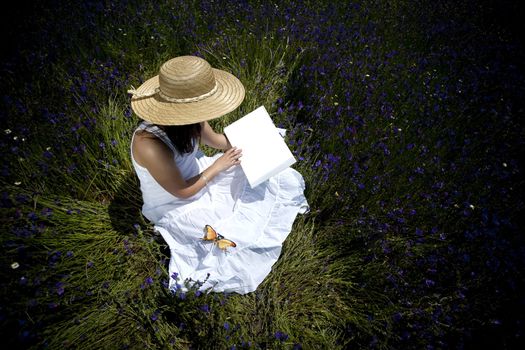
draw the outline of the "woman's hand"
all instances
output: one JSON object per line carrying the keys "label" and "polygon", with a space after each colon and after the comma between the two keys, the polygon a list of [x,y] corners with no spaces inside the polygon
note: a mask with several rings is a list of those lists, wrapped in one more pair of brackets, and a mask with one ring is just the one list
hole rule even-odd
{"label": "woman's hand", "polygon": [[219,172],[225,171],[226,170],[235,165],[241,164],[240,163],[240,158],[242,155],[242,150],[235,147],[228,149],[225,153],[214,162],[214,165]]}

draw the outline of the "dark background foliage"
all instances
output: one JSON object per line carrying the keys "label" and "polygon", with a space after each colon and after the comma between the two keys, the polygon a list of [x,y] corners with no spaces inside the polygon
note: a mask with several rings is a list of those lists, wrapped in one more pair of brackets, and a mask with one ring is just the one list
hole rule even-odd
{"label": "dark background foliage", "polygon": [[[359,347],[426,348],[518,348],[523,341],[525,326],[525,248],[523,236],[523,117],[525,109],[523,16],[525,5],[519,1],[449,1],[259,2],[207,2],[183,1],[146,5],[139,1],[106,2],[102,1],[18,1],[0,14],[3,38],[0,114],[3,129],[10,128],[26,135],[56,135],[55,145],[73,143],[74,154],[64,160],[77,159],[78,137],[89,137],[99,111],[94,107],[76,120],[61,109],[64,104],[93,106],[93,102],[123,88],[143,73],[139,64],[155,62],[155,49],[148,37],[162,38],[172,52],[194,52],[201,43],[213,42],[217,50],[223,50],[240,31],[253,31],[258,41],[269,32],[280,42],[287,38],[304,54],[288,80],[285,93],[274,105],[277,118],[292,125],[289,142],[296,155],[312,172],[308,185],[318,191],[309,193],[316,221],[321,225],[313,243],[327,253],[327,270],[353,287],[337,291],[350,306],[356,300],[369,300],[362,309],[367,321],[345,320],[340,340]],[[6,137],[0,145],[3,155],[2,176],[6,184],[15,181],[18,174],[8,169],[26,149]],[[1,320],[8,330],[23,337],[26,327],[22,310],[11,310],[5,303]],[[159,15],[183,39],[174,41],[153,25],[125,13],[143,13],[145,18],[158,18],[149,12],[163,8]],[[124,47],[109,34],[121,25],[135,25],[140,26],[133,48]],[[1,201],[6,222],[12,223],[16,205],[27,203],[17,193],[5,190]],[[41,173],[63,172],[62,163],[43,151]],[[71,81],[55,82],[54,63],[68,71]],[[132,207],[125,195],[134,181],[126,181],[117,202]],[[6,283],[1,290],[6,301],[21,296]],[[11,237],[23,233],[5,230],[2,241],[6,250],[11,248]],[[270,341],[283,342],[288,336],[279,332]],[[52,263],[60,258],[55,252],[46,258]],[[187,332],[193,337],[199,336],[200,327]],[[110,212],[121,212],[121,206],[113,204]],[[110,144],[95,143],[104,151]],[[124,233],[126,224],[115,225]],[[166,11],[173,4],[179,11]]]}

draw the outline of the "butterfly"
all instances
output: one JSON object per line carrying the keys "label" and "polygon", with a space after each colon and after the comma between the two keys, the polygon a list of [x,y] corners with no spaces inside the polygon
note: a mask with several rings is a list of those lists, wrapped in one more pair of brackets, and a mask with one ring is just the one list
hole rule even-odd
{"label": "butterfly", "polygon": [[209,225],[205,225],[204,230],[204,235],[203,240],[208,241],[213,241],[220,249],[225,251],[229,247],[236,247],[236,243],[231,240],[227,239],[219,233]]}

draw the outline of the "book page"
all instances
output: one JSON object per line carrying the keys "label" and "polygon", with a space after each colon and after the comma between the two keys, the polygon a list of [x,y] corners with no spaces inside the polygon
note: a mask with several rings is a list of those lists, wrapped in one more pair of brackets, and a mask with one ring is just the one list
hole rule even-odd
{"label": "book page", "polygon": [[264,106],[262,106],[223,129],[232,145],[242,149],[241,166],[249,182],[251,187],[254,187],[296,162],[296,161],[288,147],[284,141],[279,131],[275,126]]}

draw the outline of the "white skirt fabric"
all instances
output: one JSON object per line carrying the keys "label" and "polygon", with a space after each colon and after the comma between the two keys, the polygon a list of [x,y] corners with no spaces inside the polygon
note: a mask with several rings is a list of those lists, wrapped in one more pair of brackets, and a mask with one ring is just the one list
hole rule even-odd
{"label": "white skirt fabric", "polygon": [[[305,185],[302,175],[292,168],[288,168],[253,189],[249,185],[240,166],[235,166],[221,173],[211,180],[208,185],[195,196],[182,200],[171,195],[158,184],[145,168],[138,165],[131,154],[133,164],[140,181],[144,202],[142,210],[143,215],[154,223],[154,227],[163,237],[170,249],[169,275],[177,278],[170,277],[169,288],[187,290],[184,281],[201,284],[200,290],[210,290],[218,292],[234,292],[242,294],[254,291],[270,272],[272,267],[279,257],[282,245],[290,232],[297,214],[304,214],[308,209],[308,204],[304,194]],[[184,177],[188,178],[197,174],[209,167],[221,154],[210,157],[205,156],[195,144],[194,152],[180,156],[161,129],[155,128],[163,135],[162,139],[174,152],[175,160]],[[226,251],[221,250],[215,243],[202,240],[206,224],[212,226],[219,234],[236,243],[236,247],[228,247]],[[148,122],[144,122],[136,129],[142,129]]]}

